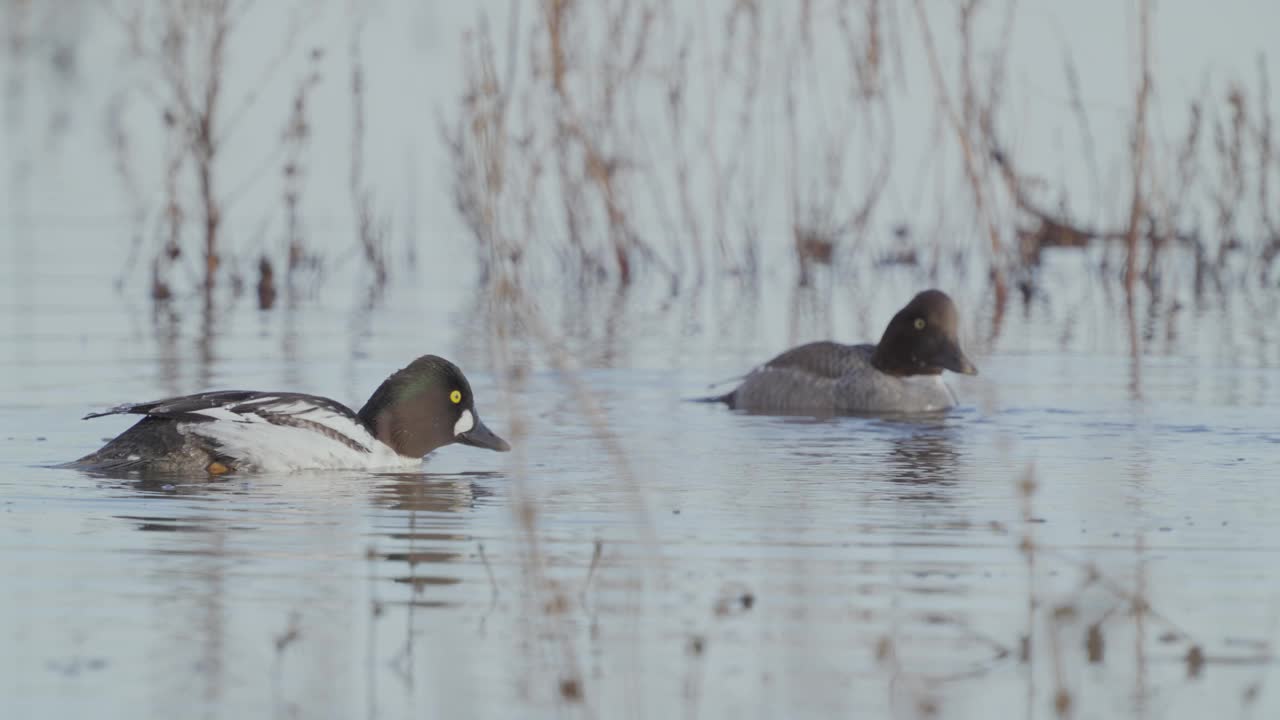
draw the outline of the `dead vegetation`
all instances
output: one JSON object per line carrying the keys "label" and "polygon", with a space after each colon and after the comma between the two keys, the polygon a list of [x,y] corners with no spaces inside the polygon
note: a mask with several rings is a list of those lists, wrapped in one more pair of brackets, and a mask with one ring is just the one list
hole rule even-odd
{"label": "dead vegetation", "polygon": [[[1132,298],[1138,287],[1157,302],[1179,287],[1196,295],[1246,282],[1273,283],[1278,239],[1268,64],[1260,57],[1256,90],[1230,80],[1223,99],[1210,84],[1181,123],[1153,115],[1161,79],[1151,60],[1155,8],[1145,1],[1136,6],[1126,178],[1103,174],[1100,154],[1120,145],[1113,135],[1100,144],[1096,128],[1109,120],[1087,101],[1073,47],[1064,47],[1062,130],[1078,135],[1080,151],[1063,161],[1080,167],[1094,187],[1056,180],[1020,152],[1008,63],[1023,18],[1016,2],[965,0],[939,8],[920,1],[905,7],[872,0],[771,6],[746,3],[713,4],[701,18],[660,0],[612,0],[602,3],[546,0],[532,16],[511,13],[499,33],[483,14],[472,28],[463,61],[467,93],[443,133],[453,153],[455,202],[474,237],[482,268],[511,264],[523,279],[631,284],[646,276],[684,292],[724,276],[750,279],[791,266],[803,286],[823,267],[863,278],[876,265],[907,263],[930,281],[960,284],[973,269],[986,276],[996,335],[1011,288],[1028,299],[1048,291],[1039,272],[1045,252],[1087,251],[1099,275]],[[926,87],[933,98],[933,139],[902,137],[902,99]],[[949,198],[947,206],[903,206],[904,191],[916,199]]]}
{"label": "dead vegetation", "polygon": [[[120,38],[125,65],[108,111],[108,125],[116,172],[131,199],[136,226],[125,277],[140,259],[150,268],[151,297],[159,303],[194,292],[216,303],[220,285],[238,297],[254,273],[259,308],[272,308],[280,285],[296,294],[299,280],[314,281],[334,259],[312,251],[304,197],[315,152],[312,98],[332,73],[336,54],[308,43],[315,40],[312,24],[325,4],[322,0],[298,0],[282,12],[287,20],[283,34],[259,67],[247,68],[231,58],[244,55],[244,44],[264,9],[252,2],[186,0],[174,3],[106,3],[100,9]],[[371,271],[371,286],[380,287],[386,282],[389,249],[386,211],[378,207],[364,172],[365,123],[360,37],[365,11],[351,5],[349,50],[345,58],[349,71],[351,119],[349,188],[355,225],[354,245]],[[238,156],[242,167],[246,147],[272,147],[248,170],[228,170]],[[139,163],[140,146],[162,146],[160,172]],[[252,201],[270,188],[276,179],[280,201],[273,210]],[[277,139],[274,144],[253,135],[266,129]],[[159,177],[159,193],[146,185],[152,177]],[[275,128],[261,119],[273,116],[281,118]],[[284,95],[270,92],[281,84],[289,89]],[[246,242],[244,227],[257,226]],[[228,221],[233,219],[236,232],[227,234]]]}
{"label": "dead vegetation", "polygon": [[[1158,7],[1138,2],[1131,35],[1132,97],[1123,144],[1106,109],[1091,103],[1090,77],[1080,72],[1078,50],[1063,42],[1060,132],[1073,135],[1060,166],[1088,180],[1061,179],[1043,159],[1025,151],[1010,65],[1016,40],[1030,19],[1014,0],[960,0],[940,6],[847,0],[774,5],[725,1],[694,14],[671,0],[544,0],[509,4],[500,18],[480,12],[469,31],[460,65],[464,94],[438,124],[450,154],[453,195],[486,279],[498,263],[512,266],[523,282],[630,285],[645,280],[685,293],[727,279],[753,286],[763,274],[786,274],[803,286],[832,275],[864,283],[887,265],[915,268],[923,281],[960,286],[978,277],[994,307],[993,337],[1012,289],[1029,298],[1049,292],[1040,270],[1045,252],[1087,251],[1100,277],[1161,301],[1185,286],[1198,297],[1241,285],[1274,283],[1280,231],[1268,61],[1259,54],[1256,78],[1214,78],[1181,118],[1158,113],[1162,76],[1151,60]],[[389,281],[392,202],[374,185],[366,155],[366,76],[362,34],[373,9],[346,4],[346,53],[310,45],[309,18],[330,5],[323,0],[296,0],[283,38],[249,84],[229,72],[228,58],[262,9],[255,2],[183,2],[103,4],[137,79],[124,82],[107,111],[117,171],[136,222],[129,267],[149,268],[151,293],[160,302],[188,289],[213,289],[224,274],[236,292],[257,267],[260,305],[304,269],[314,273],[334,259],[309,251],[304,201],[317,123],[309,98],[322,83],[345,78],[349,91],[348,189],[355,247],[375,289]],[[13,0],[5,5],[11,126],[29,81],[37,30],[49,25],[39,7]],[[226,170],[255,110],[278,104],[283,120],[277,149],[248,177]],[[262,189],[275,169],[281,204],[265,218],[241,208],[243,198]],[[161,168],[138,167],[140,140],[162,138]],[[297,74],[287,98],[263,93],[262,82],[280,73]],[[76,71],[75,43],[55,46],[53,67]],[[258,226],[249,243],[226,236],[231,217],[238,228]],[[1124,180],[1110,160],[1122,145],[1129,156]],[[137,120],[139,106],[157,120],[155,134]]]}

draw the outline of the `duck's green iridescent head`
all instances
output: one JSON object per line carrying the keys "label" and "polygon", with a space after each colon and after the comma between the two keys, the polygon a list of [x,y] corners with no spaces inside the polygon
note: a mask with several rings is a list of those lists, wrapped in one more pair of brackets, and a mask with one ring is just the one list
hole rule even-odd
{"label": "duck's green iridescent head", "polygon": [[405,457],[421,457],[441,446],[455,442],[503,452],[510,450],[509,444],[486,427],[477,414],[470,385],[460,369],[449,361],[434,355],[424,355],[391,376],[381,384],[357,414],[375,437]]}

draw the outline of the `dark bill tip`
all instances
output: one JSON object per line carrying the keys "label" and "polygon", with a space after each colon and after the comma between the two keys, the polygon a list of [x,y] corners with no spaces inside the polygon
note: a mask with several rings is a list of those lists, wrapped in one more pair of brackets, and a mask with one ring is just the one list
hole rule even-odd
{"label": "dark bill tip", "polygon": [[978,369],[963,353],[958,346],[951,345],[942,351],[941,357],[937,358],[937,366],[958,373],[968,375],[978,375]]}
{"label": "dark bill tip", "polygon": [[477,417],[475,425],[472,429],[456,436],[458,442],[475,447],[493,450],[500,452],[508,452],[512,448],[506,441],[494,433]]}
{"label": "dark bill tip", "polygon": [[942,366],[947,369],[961,374],[970,375],[979,375],[978,370],[968,358],[961,352],[957,351],[954,357],[950,358],[951,362]]}

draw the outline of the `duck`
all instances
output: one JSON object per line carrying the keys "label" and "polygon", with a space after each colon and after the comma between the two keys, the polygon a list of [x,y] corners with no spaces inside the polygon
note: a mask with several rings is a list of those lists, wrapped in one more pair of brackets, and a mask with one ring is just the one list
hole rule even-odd
{"label": "duck", "polygon": [[331,398],[300,393],[223,390],[122,405],[86,415],[84,419],[116,415],[142,415],[139,421],[98,450],[65,466],[109,472],[205,474],[215,477],[232,473],[292,471],[308,469],[401,469],[421,464],[424,456],[444,446],[455,443],[502,452],[510,451],[510,445],[481,422],[468,379],[454,363],[435,355],[423,355],[390,376],[375,391],[358,412]]}
{"label": "duck", "polygon": [[922,413],[944,411],[957,405],[958,399],[940,377],[944,370],[975,376],[978,370],[962,351],[957,335],[958,313],[949,295],[933,288],[919,293],[891,318],[878,344],[846,345],[828,341],[811,342],[787,350],[749,372],[735,389],[725,395],[705,399],[747,412],[773,414],[801,413],[820,414],[895,413]]}

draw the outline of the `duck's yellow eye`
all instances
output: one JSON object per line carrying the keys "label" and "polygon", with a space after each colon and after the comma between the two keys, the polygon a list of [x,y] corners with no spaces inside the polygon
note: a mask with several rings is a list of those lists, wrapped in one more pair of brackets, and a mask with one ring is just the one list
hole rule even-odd
{"label": "duck's yellow eye", "polygon": [[921,318],[917,318],[914,322],[914,327],[918,330],[922,330],[926,327],[926,323],[925,319]]}
{"label": "duck's yellow eye", "polygon": [[451,392],[450,396],[450,400],[455,404],[461,403],[462,395],[460,391],[455,389]]}

